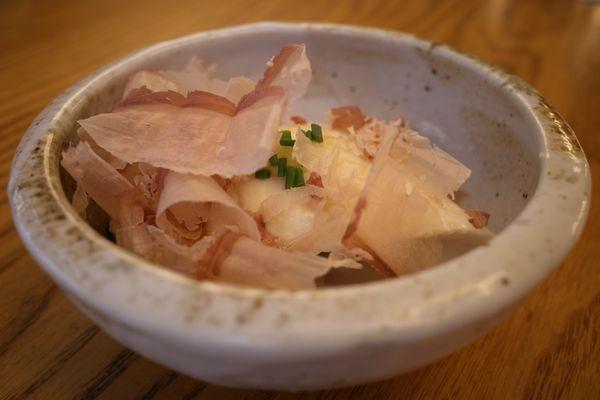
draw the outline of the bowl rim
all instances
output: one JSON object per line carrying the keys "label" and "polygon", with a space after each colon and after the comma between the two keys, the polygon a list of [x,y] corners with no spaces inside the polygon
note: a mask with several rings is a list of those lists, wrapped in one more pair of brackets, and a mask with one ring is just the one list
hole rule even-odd
{"label": "bowl rim", "polygon": [[[583,229],[590,203],[591,179],[586,158],[571,128],[546,100],[523,81],[479,60],[450,48],[395,31],[326,23],[299,23],[261,22],[202,32],[159,43],[128,55],[82,79],[51,102],[30,125],[19,146],[12,163],[8,192],[15,225],[23,241],[38,263],[82,307],[97,319],[152,336],[177,340],[180,344],[234,346],[249,351],[260,342],[263,351],[285,345],[288,352],[322,351],[352,341],[377,340],[407,341],[453,329],[500,312],[518,301],[564,259]],[[486,245],[433,268],[392,280],[309,291],[265,290],[194,281],[162,269],[118,247],[101,236],[76,215],[63,193],[58,175],[55,133],[72,108],[81,103],[94,87],[136,60],[175,47],[226,36],[252,34],[258,32],[284,32],[360,36],[422,48],[437,56],[448,58],[506,91],[528,112],[538,128],[537,135],[541,145],[540,175],[535,192],[519,215]],[[157,291],[166,303],[157,306],[157,297],[143,298],[140,292]],[[207,316],[191,318],[199,306]],[[172,298],[164,298],[165,293],[180,292]],[[133,301],[131,290],[138,291]]]}

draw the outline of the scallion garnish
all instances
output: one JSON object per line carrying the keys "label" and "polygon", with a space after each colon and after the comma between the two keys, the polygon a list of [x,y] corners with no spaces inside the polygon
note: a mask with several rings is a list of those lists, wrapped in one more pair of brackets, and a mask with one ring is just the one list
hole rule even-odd
{"label": "scallion garnish", "polygon": [[322,129],[320,125],[312,123],[311,126],[311,135],[310,139],[315,142],[322,143],[323,141]]}
{"label": "scallion garnish", "polygon": [[285,189],[289,189],[293,187],[294,187],[295,183],[297,169],[293,166],[289,166],[286,168],[285,181]]}
{"label": "scallion garnish", "polygon": [[277,174],[279,177],[283,177],[286,176],[287,159],[285,158],[279,158],[278,161],[278,170]]}
{"label": "scallion garnish", "polygon": [[271,171],[267,169],[261,169],[255,172],[255,177],[258,179],[267,179],[270,177],[271,173]]}
{"label": "scallion garnish", "polygon": [[295,178],[294,187],[298,187],[305,186],[305,182],[302,168],[298,167],[297,169],[296,167],[296,174]]}
{"label": "scallion garnish", "polygon": [[304,131],[306,130],[301,130],[304,135],[311,140],[312,140],[312,131],[310,130]]}
{"label": "scallion garnish", "polygon": [[295,140],[293,140],[291,135],[291,131],[287,130],[283,130],[285,131],[281,131],[280,145],[282,146],[293,147],[295,143]]}
{"label": "scallion garnish", "polygon": [[274,155],[270,157],[268,161],[271,166],[277,166],[278,164],[278,158],[277,154],[274,154]]}

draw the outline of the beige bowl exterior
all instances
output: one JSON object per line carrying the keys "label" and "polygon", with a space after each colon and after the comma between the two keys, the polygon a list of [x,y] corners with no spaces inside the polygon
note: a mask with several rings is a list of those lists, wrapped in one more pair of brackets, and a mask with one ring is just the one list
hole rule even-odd
{"label": "beige bowl exterior", "polygon": [[[563,260],[578,238],[588,213],[591,180],[585,156],[569,126],[538,93],[521,81],[448,48],[394,32],[327,24],[261,23],[196,34],[153,46],[103,68],[60,95],[32,123],[20,144],[13,161],[8,191],[16,227],[34,258],[80,309],[117,340],[152,360],[199,379],[230,386],[281,389],[312,389],[353,385],[400,374],[438,359],[482,335],[518,304],[521,299]],[[473,176],[467,185],[464,206],[488,210],[492,215],[492,229],[499,233],[486,245],[429,270],[392,280],[314,291],[269,291],[193,281],[150,264],[107,241],[76,215],[62,190],[59,165],[60,149],[75,131],[77,119],[110,109],[118,99],[128,74],[143,67],[179,67],[193,54],[220,64],[224,75],[252,72],[257,77],[266,59],[286,42],[305,42],[315,69],[315,80],[306,98],[294,106],[294,113],[321,120],[329,106],[355,103],[379,117],[388,118],[402,111],[411,123],[473,169]]]}

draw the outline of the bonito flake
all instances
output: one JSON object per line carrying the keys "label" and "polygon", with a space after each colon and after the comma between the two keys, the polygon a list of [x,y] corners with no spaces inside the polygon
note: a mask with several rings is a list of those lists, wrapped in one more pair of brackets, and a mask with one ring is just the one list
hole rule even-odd
{"label": "bonito flake", "polygon": [[154,263],[199,280],[212,280],[237,285],[277,289],[311,289],[333,269],[375,271],[382,277],[392,277],[432,266],[488,241],[492,234],[485,228],[490,214],[476,210],[465,211],[453,201],[454,195],[471,174],[468,168],[409,127],[405,120],[384,121],[363,114],[358,105],[342,106],[329,110],[330,124],[314,124],[299,116],[292,117],[293,125],[282,122],[290,106],[307,92],[313,73],[304,45],[286,45],[268,62],[262,78],[256,82],[242,75],[223,80],[215,77],[216,67],[194,58],[180,70],[140,70],[131,76],[115,109],[79,121],[78,141],[63,152],[61,164],[77,183],[72,202],[77,213],[84,218],[91,201],[98,205],[110,218],[110,228],[117,244]]}

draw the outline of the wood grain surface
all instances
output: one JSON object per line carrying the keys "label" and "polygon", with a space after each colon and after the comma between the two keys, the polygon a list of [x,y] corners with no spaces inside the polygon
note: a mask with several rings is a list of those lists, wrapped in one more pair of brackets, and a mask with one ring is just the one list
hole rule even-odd
{"label": "wood grain surface", "polygon": [[[5,191],[1,190],[0,203],[0,399],[309,399],[427,399],[431,398],[540,399],[568,398],[600,399],[600,207],[595,200],[583,236],[563,265],[529,296],[516,312],[488,335],[447,358],[412,373],[383,382],[341,390],[296,394],[228,389],[206,384],[166,369],[126,349],[97,328],[73,306],[31,259],[14,230]],[[525,79],[544,94],[568,120],[582,143],[594,175],[600,175],[600,5],[585,1],[557,0],[358,1],[192,1],[171,2],[149,1],[52,1],[0,0],[0,184],[6,188],[12,155],[25,129],[37,113],[65,88],[102,65],[143,46],[198,31],[259,20],[330,21],[402,30],[467,51]],[[600,199],[600,183],[594,187],[593,198]]]}

